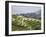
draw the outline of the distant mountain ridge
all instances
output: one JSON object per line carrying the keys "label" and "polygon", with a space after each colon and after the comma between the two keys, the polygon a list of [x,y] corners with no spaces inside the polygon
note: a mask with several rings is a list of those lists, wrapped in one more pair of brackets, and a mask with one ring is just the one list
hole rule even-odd
{"label": "distant mountain ridge", "polygon": [[22,14],[23,13],[19,14],[15,14],[18,16],[24,16],[28,18],[32,18],[41,19],[41,10],[38,11],[33,13],[34,12],[30,13]]}

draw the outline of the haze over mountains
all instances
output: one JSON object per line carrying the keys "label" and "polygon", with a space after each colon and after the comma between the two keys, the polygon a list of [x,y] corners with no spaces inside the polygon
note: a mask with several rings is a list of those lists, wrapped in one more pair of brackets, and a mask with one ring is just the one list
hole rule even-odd
{"label": "haze over mountains", "polygon": [[13,5],[12,4],[11,9],[12,14],[24,14],[29,13],[33,13],[40,10],[42,8],[38,6],[23,6],[17,5],[19,6],[15,5]]}
{"label": "haze over mountains", "polygon": [[33,13],[34,12],[30,13],[26,13],[26,14],[23,13],[19,14],[15,14],[18,16],[24,16],[28,18],[32,18],[41,19],[41,10],[38,11]]}
{"label": "haze over mountains", "polygon": [[22,6],[12,5],[12,10],[11,8],[12,14],[12,15],[23,16],[27,17],[28,18],[32,18],[41,19],[41,7],[37,6]]}

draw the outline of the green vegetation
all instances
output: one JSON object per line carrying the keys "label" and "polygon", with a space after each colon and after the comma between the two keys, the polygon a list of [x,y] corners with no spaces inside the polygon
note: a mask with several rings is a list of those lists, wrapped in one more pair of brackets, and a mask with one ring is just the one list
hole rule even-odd
{"label": "green vegetation", "polygon": [[17,16],[13,15],[12,18],[13,18],[12,21],[12,31],[18,31],[29,30],[40,30],[41,28],[41,21],[33,20],[27,20],[29,19],[25,20],[25,19],[23,21],[23,18],[25,18],[24,16]]}

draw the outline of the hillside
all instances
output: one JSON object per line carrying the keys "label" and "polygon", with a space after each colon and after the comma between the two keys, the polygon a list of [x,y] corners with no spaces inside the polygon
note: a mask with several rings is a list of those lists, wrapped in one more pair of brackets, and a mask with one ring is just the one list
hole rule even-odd
{"label": "hillside", "polygon": [[13,15],[12,18],[13,18],[12,21],[12,31],[16,31],[27,30],[40,30],[41,28],[41,21],[39,19],[29,18],[28,18],[24,16],[17,16]]}

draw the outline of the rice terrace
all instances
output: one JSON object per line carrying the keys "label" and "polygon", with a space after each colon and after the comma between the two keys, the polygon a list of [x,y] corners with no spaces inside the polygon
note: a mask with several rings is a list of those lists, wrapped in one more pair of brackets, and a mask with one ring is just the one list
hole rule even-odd
{"label": "rice terrace", "polygon": [[27,18],[23,16],[17,16],[13,15],[12,18],[13,16],[12,23],[13,21],[12,25],[13,26],[12,29],[14,31],[18,30],[16,31],[23,30],[38,30],[42,28],[40,28],[41,22],[41,21],[37,19],[29,18]]}

